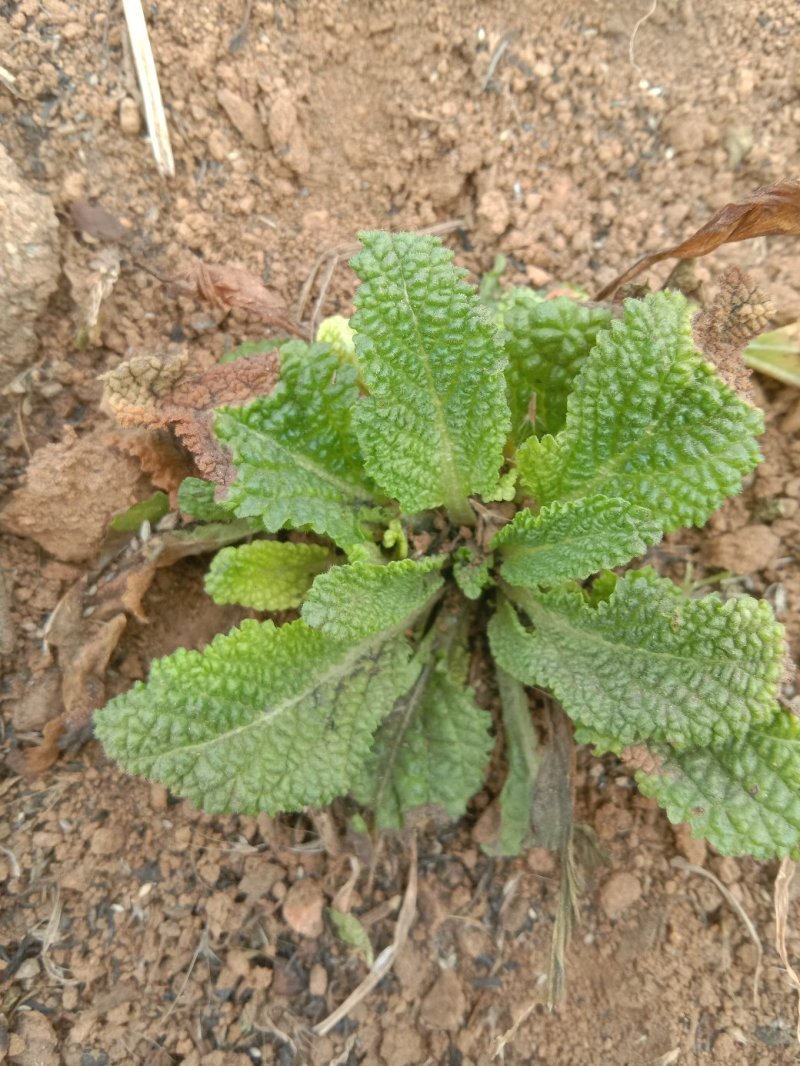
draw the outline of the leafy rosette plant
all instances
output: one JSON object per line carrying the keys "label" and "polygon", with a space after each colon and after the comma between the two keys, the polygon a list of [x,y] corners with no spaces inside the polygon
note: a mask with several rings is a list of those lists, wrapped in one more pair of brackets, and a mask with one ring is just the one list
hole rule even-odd
{"label": "leafy rosette plant", "polygon": [[[183,650],[154,664],[149,677],[97,714],[96,733],[125,771],[154,778],[209,812],[297,811],[349,794],[372,811],[376,827],[402,827],[413,810],[433,806],[457,818],[481,786],[498,731],[503,733],[508,777],[500,797],[501,830],[496,851],[522,848],[536,819],[535,721],[524,685],[548,690],[571,717],[578,740],[629,760],[641,790],[723,852],[782,857],[800,850],[800,722],[777,703],[785,652],[782,630],[767,603],[747,597],[694,596],[648,567],[614,573],[673,530],[704,523],[758,463],[762,415],[731,390],[693,347],[687,304],[679,294],[661,293],[626,302],[621,319],[608,309],[513,289],[487,309],[437,238],[407,234],[366,233],[353,266],[360,280],[353,320],[328,320],[315,344],[292,341],[281,347],[281,378],[274,392],[247,407],[219,410],[214,430],[233,455],[237,477],[223,493],[195,479],[182,486],[181,509],[202,518],[248,520],[252,541],[219,551],[211,564],[206,587],[215,600],[270,611],[300,608],[294,622],[248,621],[199,652]],[[495,725],[467,683],[471,650],[495,660],[502,710]]]}

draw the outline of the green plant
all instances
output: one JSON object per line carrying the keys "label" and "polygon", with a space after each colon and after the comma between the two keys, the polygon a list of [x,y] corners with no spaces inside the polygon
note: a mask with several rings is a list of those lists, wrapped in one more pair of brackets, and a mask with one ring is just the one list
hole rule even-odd
{"label": "green plant", "polygon": [[543,763],[524,685],[550,690],[571,717],[578,740],[620,755],[635,768],[639,788],[723,852],[769,857],[800,849],[800,724],[776,700],[785,654],[782,630],[767,604],[745,596],[695,598],[648,567],[613,573],[682,525],[702,525],[758,463],[762,415],[733,392],[694,349],[684,297],[666,292],[627,302],[620,320],[609,309],[515,289],[500,295],[493,284],[485,306],[437,239],[409,234],[366,233],[352,265],[360,279],[354,319],[328,322],[321,343],[288,342],[281,347],[281,379],[274,392],[247,407],[219,410],[214,431],[233,454],[237,477],[224,492],[193,480],[182,489],[181,508],[197,516],[246,518],[259,539],[219,552],[207,579],[212,596],[269,611],[300,605],[300,618],[285,624],[250,620],[199,652],[183,650],[153,665],[150,677],[97,713],[96,733],[125,771],[154,778],[208,811],[291,811],[349,794],[370,809],[376,827],[401,827],[414,809],[434,805],[457,818],[482,785],[494,738],[491,718],[468,685],[470,649],[488,649],[497,667],[507,768],[495,852],[522,848],[539,818],[534,800]]}

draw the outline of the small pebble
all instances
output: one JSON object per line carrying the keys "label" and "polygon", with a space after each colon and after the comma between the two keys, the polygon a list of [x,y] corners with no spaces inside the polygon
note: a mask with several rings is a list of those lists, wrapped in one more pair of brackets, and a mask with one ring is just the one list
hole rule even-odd
{"label": "small pebble", "polygon": [[121,131],[129,136],[135,136],[140,133],[142,126],[141,112],[136,102],[132,97],[125,96],[120,103],[119,118]]}
{"label": "small pebble", "polygon": [[632,874],[624,871],[613,874],[604,885],[600,893],[600,903],[606,915],[612,920],[617,918],[627,909],[639,900],[642,894],[642,889],[639,880]]}
{"label": "small pebble", "polygon": [[322,913],[324,902],[322,890],[317,882],[309,878],[305,878],[292,885],[287,894],[282,907],[284,918],[292,930],[302,936],[313,938],[321,935],[323,928]]}
{"label": "small pebble", "polygon": [[309,977],[309,993],[313,996],[324,996],[326,992],[328,983],[328,976],[325,967],[316,962],[311,969]]}

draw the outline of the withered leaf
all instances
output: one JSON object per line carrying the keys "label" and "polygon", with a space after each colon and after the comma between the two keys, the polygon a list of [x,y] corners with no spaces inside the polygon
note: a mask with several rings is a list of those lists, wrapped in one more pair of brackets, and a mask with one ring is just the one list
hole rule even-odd
{"label": "withered leaf", "polygon": [[167,430],[147,430],[138,428],[119,431],[115,438],[119,449],[134,457],[139,463],[144,474],[148,476],[153,486],[169,494],[171,507],[177,507],[177,490],[185,478],[191,476],[193,467],[190,459],[175,441]]}
{"label": "withered leaf", "polygon": [[731,267],[720,276],[718,292],[710,304],[695,315],[692,321],[693,338],[698,348],[716,367],[721,377],[748,402],[750,398],[750,371],[743,361],[744,350],[751,341],[769,328],[771,318],[775,313],[775,307],[766,295],[757,287],[749,276],[737,267]]}
{"label": "withered leaf", "polygon": [[678,245],[642,257],[627,270],[599,292],[596,297],[597,301],[612,300],[620,288],[651,266],[668,258],[696,258],[708,254],[724,244],[769,235],[800,235],[800,181],[784,180],[771,185],[762,187],[741,200],[728,203],[688,239]]}
{"label": "withered leaf", "polygon": [[264,149],[266,145],[266,139],[262,123],[257,111],[249,102],[230,90],[223,88],[218,91],[217,99],[229,118],[246,142],[259,149]]}
{"label": "withered leaf", "polygon": [[271,392],[277,382],[279,371],[278,351],[270,351],[245,359],[204,369],[189,368],[186,353],[161,359],[153,355],[137,356],[101,377],[105,386],[104,401],[121,426],[154,429],[170,428],[191,453],[198,470],[205,478],[221,485],[227,485],[235,474],[230,457],[214,436],[212,426],[215,409],[222,406],[240,406]]}
{"label": "withered leaf", "polygon": [[265,324],[285,331],[291,335],[306,339],[306,334],[299,325],[290,318],[285,304],[258,279],[244,269],[229,265],[209,264],[193,259],[188,280],[200,297],[213,306],[227,310],[237,308],[248,312]]}
{"label": "withered leaf", "polygon": [[129,233],[118,219],[99,203],[93,204],[83,200],[75,200],[70,203],[69,208],[71,220],[76,229],[85,235],[98,240],[112,243],[123,241],[129,237]]}
{"label": "withered leaf", "polygon": [[64,715],[59,715],[44,725],[41,743],[22,752],[12,751],[9,755],[9,765],[17,772],[32,776],[45,772],[57,762],[61,754],[61,739],[65,732]]}
{"label": "withered leaf", "polygon": [[198,526],[192,530],[166,531],[152,537],[124,562],[120,570],[107,580],[100,583],[92,605],[94,619],[113,618],[120,610],[129,613],[139,622],[145,625],[148,621],[142,603],[158,569],[171,566],[180,559],[195,555],[209,553],[247,537],[253,532],[248,520],[238,520],[227,523],[212,523]]}

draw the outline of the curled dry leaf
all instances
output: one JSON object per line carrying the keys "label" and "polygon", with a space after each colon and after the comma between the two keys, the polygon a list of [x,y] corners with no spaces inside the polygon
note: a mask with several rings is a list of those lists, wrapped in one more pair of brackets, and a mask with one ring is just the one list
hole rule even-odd
{"label": "curled dry leaf", "polygon": [[[67,259],[64,269],[69,281],[73,298],[78,309],[78,343],[82,346],[91,345],[96,346],[101,343],[101,317],[104,304],[113,291],[120,276],[120,252],[115,246],[110,245],[94,251],[86,263],[85,258],[88,249],[83,249]],[[79,242],[73,240],[73,248],[80,249]]]}
{"label": "curled dry leaf", "polygon": [[52,766],[69,745],[82,738],[94,711],[106,702],[105,673],[110,659],[126,626],[126,616],[120,612],[103,621],[85,613],[88,578],[84,575],[62,598],[51,616],[45,635],[48,646],[55,649],[60,679],[61,711],[45,724],[41,743],[22,752],[12,752],[10,758],[16,770],[29,774],[40,773]]}
{"label": "curled dry leaf", "polygon": [[770,299],[757,287],[749,276],[736,266],[724,271],[719,280],[719,290],[711,303],[694,316],[692,326],[695,344],[710,362],[714,363],[721,377],[749,403],[750,397],[750,370],[743,362],[743,352],[751,341],[769,328],[771,319],[776,310]]}
{"label": "curled dry leaf", "polygon": [[724,244],[769,235],[800,235],[800,181],[785,180],[760,188],[741,200],[727,204],[687,240],[675,246],[644,256],[597,294],[597,301],[612,300],[620,289],[650,266],[669,258],[695,258],[708,254]]}
{"label": "curled dry leaf", "polygon": [[122,241],[128,238],[129,233],[119,220],[100,204],[92,204],[85,200],[75,200],[70,203],[69,208],[70,217],[74,227],[84,235],[99,241],[112,243]]}
{"label": "curled dry leaf", "polygon": [[188,280],[198,295],[213,306],[227,310],[238,308],[251,314],[266,325],[281,329],[292,335],[307,339],[305,332],[290,318],[285,304],[258,279],[244,269],[228,265],[208,264],[196,259],[191,264]]}
{"label": "curled dry leaf", "polygon": [[215,409],[222,406],[240,406],[271,392],[278,379],[279,359],[277,350],[205,369],[190,369],[186,353],[161,359],[153,355],[137,356],[101,377],[105,385],[104,402],[122,426],[155,429],[171,428],[192,455],[198,470],[205,478],[221,485],[228,484],[234,473],[229,455],[214,436],[212,426]]}
{"label": "curled dry leaf", "polygon": [[264,149],[266,145],[266,138],[262,123],[257,111],[249,102],[230,90],[223,88],[217,93],[217,100],[226,113],[231,122],[243,137],[246,142],[259,149]]}
{"label": "curled dry leaf", "polygon": [[152,582],[158,569],[169,566],[188,556],[213,552],[224,546],[242,540],[253,531],[246,519],[227,523],[211,523],[199,526],[190,531],[166,531],[155,535],[126,557],[116,569],[98,582],[97,592],[90,605],[95,619],[111,618],[120,611],[126,612],[145,625],[148,621],[142,606],[142,601]]}
{"label": "curled dry leaf", "polygon": [[110,660],[126,627],[128,614],[144,625],[148,622],[143,610],[142,601],[158,570],[188,556],[210,552],[241,539],[252,531],[244,520],[223,524],[210,524],[191,531],[168,531],[154,536],[120,561],[116,559],[107,573],[98,579],[96,591],[88,591],[89,578],[86,574],[67,591],[52,614],[45,631],[46,644],[55,651],[60,704],[44,727],[41,743],[24,751],[10,752],[9,762],[17,772],[29,774],[41,773],[56,762],[64,750],[84,740],[94,711],[106,702],[105,675]]}
{"label": "curled dry leaf", "polygon": [[119,448],[137,459],[143,472],[148,476],[154,487],[169,493],[171,507],[177,507],[177,490],[185,478],[192,475],[193,471],[191,461],[166,430],[133,429],[119,432],[117,439]]}

